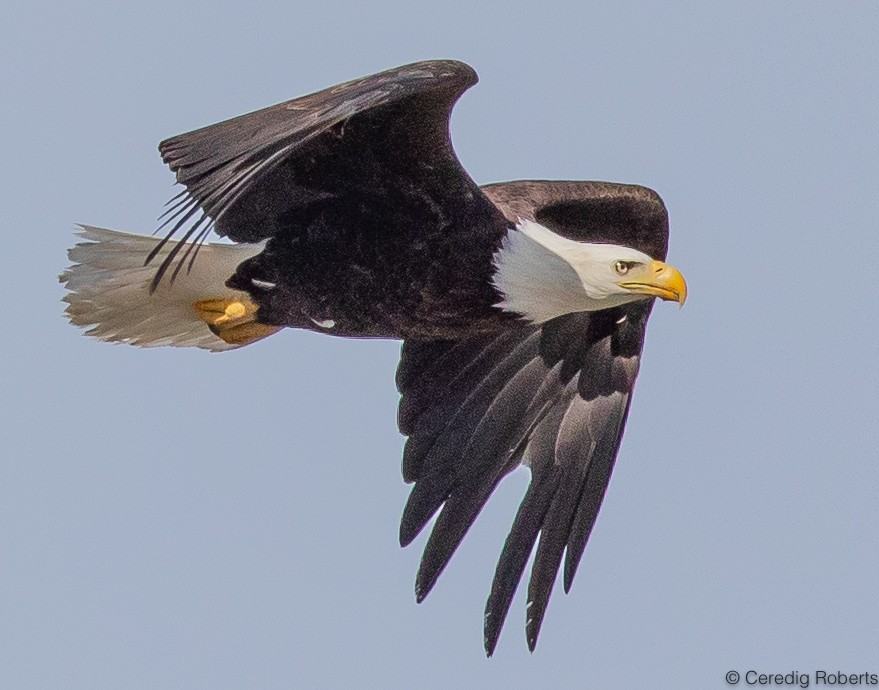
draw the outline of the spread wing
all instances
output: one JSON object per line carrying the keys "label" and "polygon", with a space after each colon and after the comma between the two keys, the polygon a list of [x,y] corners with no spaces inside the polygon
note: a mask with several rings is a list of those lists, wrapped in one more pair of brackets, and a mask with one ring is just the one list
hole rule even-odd
{"label": "spread wing", "polygon": [[[415,63],[350,82],[166,140],[160,144],[160,153],[186,189],[173,199],[164,224],[170,226],[169,237],[184,229],[186,238],[203,239],[211,227],[238,242],[255,242],[284,233],[313,240],[342,234],[438,232],[471,234],[487,226],[494,238],[507,223],[463,169],[454,154],[449,135],[449,116],[456,99],[478,80],[476,74],[468,65],[453,61],[428,61]],[[173,251],[163,261],[155,278],[156,285],[176,258]],[[187,257],[180,257],[176,272]]]}
{"label": "spread wing", "polygon": [[[425,598],[500,480],[522,462],[531,468],[532,477],[498,563],[485,615],[485,649],[492,654],[512,599],[534,545],[538,544],[529,582],[526,637],[533,651],[563,554],[565,591],[569,590],[605,492],[623,432],[652,301],[643,301],[599,312],[568,314],[540,326],[521,324],[503,331],[450,341],[405,341],[396,381],[402,396],[398,422],[407,439],[403,462],[404,480],[415,483],[401,520],[400,541],[408,545],[437,511],[441,510],[428,540],[416,582],[417,600]],[[512,183],[486,191],[507,214],[535,218],[577,239],[624,242],[664,259],[668,223],[660,198],[644,188],[604,183],[528,183]]]}

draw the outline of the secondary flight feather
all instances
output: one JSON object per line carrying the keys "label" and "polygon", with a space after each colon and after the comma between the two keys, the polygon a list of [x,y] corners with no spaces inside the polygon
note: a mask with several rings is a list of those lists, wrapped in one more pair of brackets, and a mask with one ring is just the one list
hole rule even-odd
{"label": "secondary flight feather", "polygon": [[[404,341],[396,379],[401,396],[398,424],[405,437],[403,479],[414,484],[399,527],[401,545],[407,545],[435,518],[415,583],[418,602],[428,594],[500,480],[521,464],[531,468],[531,481],[502,550],[485,610],[485,651],[491,655],[532,551],[525,638],[533,651],[558,571],[568,592],[605,494],[629,409],[648,317],[655,297],[684,303],[687,288],[681,273],[666,263],[668,216],[659,196],[642,186],[600,182],[515,181],[478,187],[461,166],[450,143],[449,120],[454,102],[478,79],[471,67],[455,61],[426,61],[389,70],[166,140],[159,151],[184,187],[164,217],[168,235],[161,240],[83,225],[83,241],[70,250],[71,265],[63,274],[69,320],[100,339],[146,346],[193,346],[219,351],[247,345],[289,326],[340,336],[390,338]],[[203,244],[211,229],[236,244]]]}

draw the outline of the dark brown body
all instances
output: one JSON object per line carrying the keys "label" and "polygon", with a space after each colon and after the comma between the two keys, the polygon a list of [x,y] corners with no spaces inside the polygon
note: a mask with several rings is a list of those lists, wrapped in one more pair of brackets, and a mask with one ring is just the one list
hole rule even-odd
{"label": "dark brown body", "polygon": [[[503,215],[501,223],[493,213],[474,219],[468,228],[442,226],[430,198],[420,197],[417,201],[389,198],[387,203],[364,205],[362,213],[340,208],[337,200],[320,201],[297,213],[269,242],[264,252],[241,265],[229,285],[250,291],[259,305],[261,322],[309,329],[347,337],[433,338],[452,339],[508,327],[517,317],[494,307],[501,298],[491,286],[494,254],[508,228],[519,218],[537,221],[566,236],[583,241],[614,242],[645,248],[654,256],[664,256],[665,247],[658,244],[657,224],[665,222],[665,210],[657,195],[644,187],[595,182],[501,182],[481,189]],[[269,289],[257,287],[264,282],[276,286]],[[358,199],[344,199],[356,208]],[[332,327],[318,325],[332,321]]]}

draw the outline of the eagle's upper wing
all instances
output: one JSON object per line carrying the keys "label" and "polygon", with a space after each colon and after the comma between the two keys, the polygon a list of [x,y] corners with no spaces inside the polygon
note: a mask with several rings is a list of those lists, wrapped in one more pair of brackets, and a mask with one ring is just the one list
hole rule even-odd
{"label": "eagle's upper wing", "polygon": [[[620,442],[637,371],[652,299],[602,311],[564,315],[541,326],[522,324],[499,333],[478,335],[455,341],[405,341],[396,381],[402,395],[398,425],[407,439],[403,463],[404,478],[415,483],[402,518],[400,543],[409,544],[442,505],[426,547],[415,587],[418,600],[426,596],[499,481],[522,462],[531,467],[532,479],[500,558],[485,613],[485,651],[492,654],[516,587],[539,534],[540,538],[529,583],[526,635],[533,650],[562,556],[565,551],[564,586],[568,591],[604,494]],[[667,231],[665,210],[656,194],[643,188],[603,183],[527,183],[486,190],[507,213],[535,218],[559,232],[582,239],[604,239],[634,246],[664,259]]]}
{"label": "eagle's upper wing", "polygon": [[[172,226],[169,236],[186,227],[185,237],[203,237],[209,226],[236,241],[254,242],[275,236],[280,230],[305,233],[311,238],[324,227],[331,229],[357,227],[363,232],[381,232],[382,227],[370,227],[373,216],[394,224],[386,209],[399,209],[400,225],[417,218],[427,230],[471,232],[487,224],[493,233],[506,222],[458,163],[449,137],[450,111],[461,93],[477,82],[477,74],[464,63],[452,61],[427,61],[407,65],[343,84],[163,141],[159,147],[162,156],[186,188],[174,201],[165,223]],[[162,262],[156,283],[175,259],[173,253]],[[315,209],[331,208],[332,218],[315,218]]]}

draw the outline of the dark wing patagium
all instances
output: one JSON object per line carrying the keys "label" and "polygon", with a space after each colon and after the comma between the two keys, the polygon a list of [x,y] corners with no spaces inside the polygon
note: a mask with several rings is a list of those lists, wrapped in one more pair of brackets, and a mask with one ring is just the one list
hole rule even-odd
{"label": "dark wing patagium", "polygon": [[[485,648],[492,654],[512,599],[535,543],[539,540],[530,579],[526,628],[527,643],[533,651],[558,569],[565,552],[564,587],[568,591],[603,498],[619,446],[637,372],[651,302],[643,301],[599,312],[568,314],[540,326],[521,324],[496,334],[485,334],[454,341],[405,341],[398,373],[398,386],[402,395],[399,417],[400,430],[408,436],[403,461],[404,480],[415,482],[401,524],[400,543],[409,544],[442,506],[427,544],[416,582],[417,598],[424,599],[499,481],[522,462],[531,467],[532,478],[500,558],[485,613]],[[657,258],[665,258],[668,219],[661,201],[652,191],[634,186],[603,183],[558,183],[522,182],[490,186],[483,191],[510,217],[532,218],[573,239],[612,242],[633,246]]]}
{"label": "dark wing patagium", "polygon": [[[405,303],[407,295],[385,294],[420,279],[426,283],[411,290],[423,302],[438,301],[434,314],[443,310],[449,283],[424,273],[459,256],[459,277],[472,276],[459,290],[482,302],[493,299],[483,271],[466,271],[468,261],[485,266],[508,222],[461,167],[450,142],[449,123],[451,108],[460,95],[478,80],[474,70],[456,61],[426,61],[389,70],[166,140],[160,144],[160,153],[186,188],[169,211],[170,236],[185,228],[185,237],[202,237],[210,224],[220,234],[242,243],[270,240],[265,252],[239,271],[243,289],[249,289],[245,279],[253,277],[280,285],[269,295],[255,295],[260,304],[260,317],[278,325],[300,326],[295,314],[301,294],[318,293],[328,268],[356,265],[357,271],[335,279],[333,285],[350,285],[351,295],[365,295],[363,309],[382,300],[385,312],[416,310],[420,305]],[[354,323],[346,331],[335,313],[330,318],[340,322],[335,334],[406,336],[405,324],[388,327]],[[176,259],[172,252],[158,269],[155,285]],[[424,269],[417,276],[407,275],[413,264]],[[309,275],[309,267],[320,265],[325,273]],[[302,282],[288,285],[298,274]]]}

